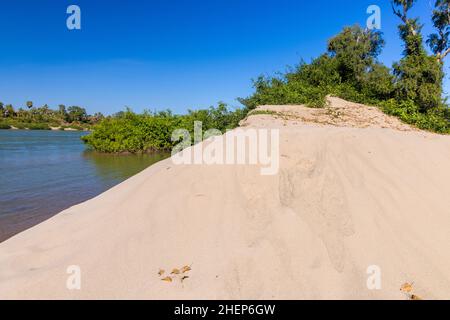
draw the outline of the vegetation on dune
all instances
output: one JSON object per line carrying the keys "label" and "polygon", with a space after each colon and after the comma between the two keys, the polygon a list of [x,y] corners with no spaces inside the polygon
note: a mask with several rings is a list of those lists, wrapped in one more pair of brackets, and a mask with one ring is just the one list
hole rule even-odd
{"label": "vegetation on dune", "polygon": [[444,76],[443,67],[444,58],[450,53],[449,35],[450,37],[450,0],[436,0],[432,18],[436,33],[429,36],[427,42],[433,54],[428,54],[423,43],[422,26],[417,18],[409,18],[409,12],[417,0],[393,0],[392,7],[395,15],[400,17],[399,34],[404,44],[403,58],[390,69],[376,60],[385,44],[381,32],[370,30],[365,30],[358,26],[348,27],[328,42],[327,52],[308,64],[303,62],[296,68],[276,77],[261,77],[254,81],[255,93],[249,97],[239,100],[250,110],[259,105],[270,104],[294,104],[303,103],[311,106],[324,107],[326,95],[331,94],[354,102],[377,105],[385,112],[398,117],[405,122],[426,130],[442,133],[450,133],[450,115],[449,108],[442,96],[443,92],[442,84]]}
{"label": "vegetation on dune", "polygon": [[62,129],[68,128],[76,130],[83,130],[89,128],[98,122],[103,118],[102,114],[98,113],[92,116],[87,114],[84,108],[76,106],[71,106],[66,109],[66,106],[60,104],[57,110],[52,110],[46,105],[39,107],[34,107],[32,101],[26,101],[26,109],[21,107],[16,110],[11,104],[4,105],[4,104],[0,102],[0,129],[9,129],[12,127],[19,129],[42,130],[48,130],[52,127],[58,127]]}

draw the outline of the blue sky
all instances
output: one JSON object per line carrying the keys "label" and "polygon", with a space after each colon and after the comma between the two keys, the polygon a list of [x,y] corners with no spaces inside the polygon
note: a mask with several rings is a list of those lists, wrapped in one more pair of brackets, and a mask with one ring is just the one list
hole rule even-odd
{"label": "blue sky", "polygon": [[[103,0],[16,0],[0,2],[0,101],[23,107],[28,99],[36,105],[49,104],[52,108],[60,104],[85,106],[89,113],[100,111],[108,115],[127,106],[139,112],[146,108],[152,110],[170,108],[181,114],[189,108],[203,108],[222,100],[233,106],[240,106],[235,98],[252,93],[251,80],[261,74],[273,74],[297,63],[302,59],[308,61],[325,51],[327,39],[336,34],[345,26],[357,23],[364,25],[367,18],[366,10],[369,5],[376,4],[382,8],[382,28],[387,44],[380,59],[389,66],[401,57],[402,48],[397,33],[398,18],[393,15],[388,0],[307,0],[170,0],[125,1]],[[81,30],[68,30],[66,26],[66,9],[71,3],[81,7]],[[430,0],[419,0],[412,14],[420,16],[425,24],[424,34],[432,32],[430,18]]]}

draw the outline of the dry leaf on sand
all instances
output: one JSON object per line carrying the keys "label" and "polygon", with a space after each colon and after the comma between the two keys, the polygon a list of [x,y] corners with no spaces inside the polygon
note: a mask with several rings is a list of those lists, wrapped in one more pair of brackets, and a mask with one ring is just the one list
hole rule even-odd
{"label": "dry leaf on sand", "polygon": [[185,273],[190,271],[191,270],[192,270],[190,266],[185,266],[181,268],[181,273]]}
{"label": "dry leaf on sand", "polygon": [[172,270],[171,274],[176,274],[176,275],[180,274],[180,270],[175,268],[175,269]]}
{"label": "dry leaf on sand", "polygon": [[172,278],[168,276],[169,277],[166,277],[160,280],[167,282],[172,282]]}
{"label": "dry leaf on sand", "polygon": [[409,293],[412,292],[413,288],[413,285],[408,283],[406,283],[402,285],[400,289],[403,292]]}

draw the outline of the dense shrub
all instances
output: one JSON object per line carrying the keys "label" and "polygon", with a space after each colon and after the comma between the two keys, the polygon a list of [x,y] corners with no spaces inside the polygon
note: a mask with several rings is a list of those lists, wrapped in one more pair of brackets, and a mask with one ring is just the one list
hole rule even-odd
{"label": "dense shrub", "polygon": [[171,149],[177,142],[172,142],[172,133],[177,129],[185,129],[189,131],[193,140],[194,121],[202,121],[202,130],[215,129],[223,132],[228,129],[238,126],[239,122],[245,115],[244,110],[229,111],[225,104],[220,104],[217,108],[212,108],[204,110],[189,111],[187,115],[174,115],[170,111],[166,111],[155,113],[145,112],[142,114],[137,114],[129,110],[122,112],[115,116],[106,118],[94,127],[92,132],[88,135],[81,137],[83,141],[96,150],[101,152],[120,153],[126,152],[137,153],[151,151],[159,151]]}
{"label": "dense shrub", "polygon": [[260,105],[275,105],[298,104],[305,104],[312,107],[320,107],[324,106],[326,93],[325,89],[319,86],[313,86],[306,82],[302,81],[291,80],[287,78],[269,78],[259,77],[254,83],[256,90],[255,94],[250,97],[238,100],[250,110],[251,110]]}
{"label": "dense shrub", "polygon": [[34,107],[32,101],[27,101],[25,110],[23,107],[16,109],[10,104],[5,105],[0,101],[0,121],[7,124],[7,125],[22,129],[28,128],[34,130],[45,130],[51,127],[72,127],[82,129],[88,128],[102,119],[104,117],[100,112],[93,115],[88,115],[85,109],[77,106],[70,106],[66,112],[66,107],[64,105],[60,105],[58,110],[51,110],[47,104],[41,107]]}
{"label": "dense shrub", "polygon": [[95,149],[102,152],[136,152],[145,151],[151,149],[165,149],[170,147],[171,130],[175,128],[179,123],[179,119],[171,115],[165,116],[158,116],[149,114],[137,115],[129,110],[119,117],[107,117],[95,126],[92,133],[82,138],[86,143]]}
{"label": "dense shrub", "polygon": [[425,113],[429,110],[442,106],[442,82],[444,75],[442,69],[442,65],[433,57],[422,54],[407,56],[398,63],[394,65],[394,72],[397,78],[396,87],[396,93],[398,100],[412,100],[420,107],[420,111]]}
{"label": "dense shrub", "polygon": [[4,123],[0,123],[0,129],[10,129],[11,126],[8,124]]}
{"label": "dense shrub", "polygon": [[434,131],[440,133],[450,133],[450,122],[447,109],[436,109],[427,111],[427,113],[423,113],[414,101],[410,100],[399,101],[395,99],[389,99],[391,100],[380,102],[379,104],[385,113],[398,117],[403,121],[424,130]]}
{"label": "dense shrub", "polygon": [[341,83],[341,76],[338,69],[339,64],[337,60],[331,57],[327,54],[322,54],[319,58],[315,59],[309,64],[303,62],[297,67],[295,71],[287,72],[286,77],[287,81],[291,83],[294,82],[298,82],[315,87],[331,87],[337,84]]}
{"label": "dense shrub", "polygon": [[26,125],[25,125],[27,129],[34,130],[50,130],[50,126],[49,128],[48,124],[42,123],[31,123]]}
{"label": "dense shrub", "polygon": [[360,90],[361,94],[368,98],[372,100],[387,100],[393,97],[394,92],[395,88],[394,83],[394,76],[390,72],[389,68],[381,64],[376,64],[372,65],[370,70],[366,73],[362,75],[360,83]]}
{"label": "dense shrub", "polygon": [[373,66],[385,43],[380,32],[363,29],[359,26],[345,27],[341,33],[329,40],[328,47],[328,52],[335,61],[342,82],[351,83],[357,86],[360,84],[368,69]]}

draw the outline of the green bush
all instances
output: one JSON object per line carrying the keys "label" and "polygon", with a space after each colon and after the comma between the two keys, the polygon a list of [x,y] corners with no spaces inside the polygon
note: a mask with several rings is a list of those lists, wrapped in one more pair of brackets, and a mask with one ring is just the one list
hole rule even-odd
{"label": "green bush", "polygon": [[443,108],[439,110],[431,110],[426,113],[420,112],[420,108],[412,100],[400,101],[400,102],[394,99],[389,99],[391,100],[380,102],[379,104],[383,111],[388,114],[395,116],[407,123],[415,126],[421,129],[441,133],[450,133],[450,121],[447,114],[449,110]]}
{"label": "green bush", "polygon": [[108,117],[104,119],[98,124],[93,127],[93,131],[88,135],[82,137],[82,140],[94,149],[101,152],[116,153],[122,153],[126,152],[135,153],[169,150],[178,143],[171,140],[173,132],[177,129],[187,129],[191,134],[193,140],[194,121],[201,121],[203,131],[210,129],[216,129],[224,132],[237,126],[246,113],[242,110],[231,111],[223,104],[219,104],[218,108],[212,108],[204,110],[189,111],[187,115],[173,115],[170,111],[166,111],[155,113],[146,112],[142,114],[136,114],[130,110],[125,111],[114,117]]}
{"label": "green bush", "polygon": [[12,127],[8,124],[4,123],[0,123],[0,129],[9,129]]}
{"label": "green bush", "polygon": [[339,72],[339,65],[336,59],[331,57],[327,54],[324,54],[318,58],[313,60],[310,64],[303,62],[297,67],[295,71],[286,73],[286,78],[289,83],[298,82],[306,84],[315,87],[331,87],[341,83],[342,81],[341,76]]}
{"label": "green bush", "polygon": [[313,107],[323,107],[325,104],[325,98],[328,90],[325,87],[315,86],[301,80],[297,81],[297,79],[293,78],[294,80],[275,78],[268,78],[260,77],[253,83],[256,90],[255,94],[247,98],[240,98],[239,101],[246,106],[249,111],[261,105],[276,105],[299,104],[304,104]]}
{"label": "green bush", "polygon": [[29,124],[21,123],[17,123],[15,122],[11,124],[15,127],[15,128],[20,129],[22,130],[27,129],[28,125]]}
{"label": "green bush", "polygon": [[396,91],[397,99],[402,100],[411,100],[420,106],[420,111],[424,113],[432,109],[439,108],[442,104],[442,82],[444,75],[442,69],[442,65],[433,57],[423,54],[407,56],[398,63],[394,65],[394,72],[397,78],[396,87]]}
{"label": "green bush", "polygon": [[50,130],[50,128],[48,124],[42,123],[32,123],[24,125],[27,129],[34,130]]}

